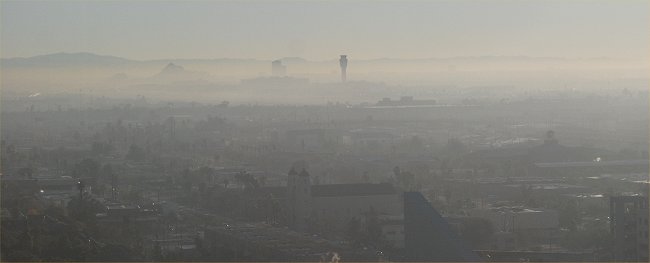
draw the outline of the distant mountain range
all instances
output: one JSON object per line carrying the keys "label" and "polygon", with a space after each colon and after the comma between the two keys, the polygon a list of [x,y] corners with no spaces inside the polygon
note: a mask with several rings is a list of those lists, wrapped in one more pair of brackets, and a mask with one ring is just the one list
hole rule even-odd
{"label": "distant mountain range", "polygon": [[[83,52],[81,53],[60,53],[41,55],[25,58],[4,58],[0,60],[2,67],[54,67],[77,66],[122,66],[131,64],[172,63],[182,64],[185,63],[263,63],[270,62],[270,60],[226,58],[210,59],[168,59],[146,60],[134,60],[113,56],[99,55],[92,53]],[[548,62],[555,61],[560,62],[565,61],[598,61],[619,60],[610,58],[564,58],[542,57],[512,56],[479,56],[475,57],[460,57],[438,58],[407,59],[391,58],[385,58],[361,60],[354,60],[353,56],[350,60],[359,63],[394,63],[417,62],[443,62],[447,63],[452,61],[463,62],[479,61],[486,62],[512,62],[519,61],[523,62],[540,61],[544,61]],[[307,63],[329,63],[337,61],[337,59],[322,61],[311,61],[298,57],[287,57],[279,59],[286,63],[294,64]]]}
{"label": "distant mountain range", "polygon": [[168,63],[157,75],[153,76],[154,79],[163,80],[185,80],[200,79],[207,76],[207,73],[194,71],[190,71],[186,70],[183,66],[177,65],[173,63]]}
{"label": "distant mountain range", "polygon": [[180,74],[184,72],[185,71],[184,67],[177,65],[174,64],[174,63],[170,63],[158,74],[161,75],[176,74]]}
{"label": "distant mountain range", "polygon": [[172,63],[182,64],[183,63],[195,63],[199,62],[208,63],[212,62],[233,63],[237,63],[264,62],[264,61],[252,59],[232,59],[228,58],[218,59],[168,59],[146,60],[134,60],[112,56],[99,55],[92,53],[83,52],[81,53],[58,53],[41,55],[25,58],[20,57],[16,58],[1,58],[1,65],[4,67],[50,67],[73,66],[120,66],[138,64],[149,64]]}
{"label": "distant mountain range", "polygon": [[54,54],[40,55],[27,58],[9,58],[1,60],[3,67],[18,67],[47,66],[74,66],[93,65],[112,66],[136,62],[135,61],[113,56],[106,56],[89,53],[56,53]]}

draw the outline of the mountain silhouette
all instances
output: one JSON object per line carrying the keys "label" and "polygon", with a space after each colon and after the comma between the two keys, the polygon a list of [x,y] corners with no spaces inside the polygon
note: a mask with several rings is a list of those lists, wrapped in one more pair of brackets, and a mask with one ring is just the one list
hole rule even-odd
{"label": "mountain silhouette", "polygon": [[92,53],[82,52],[80,53],[60,53],[41,55],[25,58],[14,58],[2,59],[2,66],[7,67],[54,67],[77,66],[116,66],[128,64],[135,61],[113,56],[106,56],[94,54]]}
{"label": "mountain silhouette", "polygon": [[[100,55],[86,52],[72,53],[63,53],[47,54],[24,58],[20,57],[12,58],[5,58],[1,59],[1,66],[6,68],[19,67],[96,67],[157,65],[160,63],[169,63],[165,68],[161,74],[165,74],[173,72],[184,72],[183,67],[173,63],[181,63],[188,65],[197,63],[206,64],[227,64],[231,65],[244,64],[254,65],[259,64],[270,63],[270,60],[231,58],[180,59],[175,59],[165,60],[161,59],[147,60],[134,60],[113,56]],[[414,59],[389,58],[367,59],[354,60],[355,65],[368,64],[414,63],[494,63],[530,63],[534,64],[542,62],[555,63],[583,62],[590,63],[597,62],[608,63],[621,60],[614,58],[572,58],[550,57],[506,56],[466,56],[461,57],[418,58]],[[326,64],[338,63],[338,58],[333,58],[330,60],[309,60],[299,57],[284,57],[279,60],[286,64],[299,64],[303,63],[318,64]]]}
{"label": "mountain silhouette", "polygon": [[170,63],[166,65],[158,75],[164,75],[177,74],[181,74],[185,72],[185,71],[184,67],[177,65],[173,63]]}
{"label": "mountain silhouette", "polygon": [[198,80],[206,78],[209,74],[202,72],[187,70],[182,66],[170,62],[157,74],[151,77],[156,80],[167,81],[187,81]]}

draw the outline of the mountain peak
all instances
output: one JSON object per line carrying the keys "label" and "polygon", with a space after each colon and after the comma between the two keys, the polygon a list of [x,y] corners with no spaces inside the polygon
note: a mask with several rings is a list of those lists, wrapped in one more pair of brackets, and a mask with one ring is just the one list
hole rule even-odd
{"label": "mountain peak", "polygon": [[170,62],[170,63],[167,64],[160,73],[161,75],[170,74],[175,74],[180,73],[185,71],[184,67],[180,66]]}

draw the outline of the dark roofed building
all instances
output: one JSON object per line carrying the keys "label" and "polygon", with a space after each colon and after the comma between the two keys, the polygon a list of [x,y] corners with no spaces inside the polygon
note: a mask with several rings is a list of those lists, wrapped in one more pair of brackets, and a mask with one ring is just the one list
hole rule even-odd
{"label": "dark roofed building", "polygon": [[320,223],[329,226],[336,231],[344,231],[351,219],[364,220],[369,213],[375,213],[381,216],[401,216],[403,212],[400,192],[393,185],[386,183],[379,184],[364,183],[360,184],[343,184],[315,185],[311,186],[311,216],[317,218]]}
{"label": "dark roofed building", "polygon": [[294,168],[288,173],[288,185],[285,198],[286,209],[289,226],[302,231],[311,226],[323,227],[330,231],[343,233],[352,219],[365,220],[369,214],[375,214],[379,216],[401,216],[403,212],[400,192],[392,185],[387,183],[377,184],[366,183],[356,184],[345,184],[311,185],[311,179],[308,172],[304,169],[296,176]]}

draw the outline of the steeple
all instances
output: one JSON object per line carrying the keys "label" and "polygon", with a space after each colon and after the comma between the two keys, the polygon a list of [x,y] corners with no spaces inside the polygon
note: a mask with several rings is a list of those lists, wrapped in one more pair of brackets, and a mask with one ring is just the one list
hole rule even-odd
{"label": "steeple", "polygon": [[300,174],[299,175],[299,176],[304,177],[308,177],[311,175],[303,168]]}

